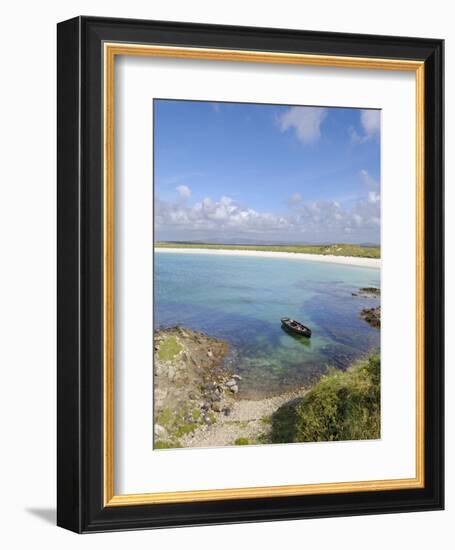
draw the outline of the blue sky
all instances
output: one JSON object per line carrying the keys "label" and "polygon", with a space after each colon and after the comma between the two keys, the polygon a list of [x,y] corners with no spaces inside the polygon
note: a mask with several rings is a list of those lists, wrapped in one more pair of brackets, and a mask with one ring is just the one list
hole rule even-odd
{"label": "blue sky", "polygon": [[355,109],[163,100],[154,100],[154,113],[155,227],[157,240],[195,240],[219,242],[297,242],[308,243],[329,242],[380,243],[380,111]]}

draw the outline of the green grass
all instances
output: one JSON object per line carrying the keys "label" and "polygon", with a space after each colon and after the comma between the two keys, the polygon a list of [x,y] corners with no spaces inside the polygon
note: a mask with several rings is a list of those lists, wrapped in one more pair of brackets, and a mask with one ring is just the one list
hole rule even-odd
{"label": "green grass", "polygon": [[154,442],[154,449],[163,449],[180,448],[181,446],[178,442],[164,441],[159,440]]}
{"label": "green grass", "polygon": [[271,439],[273,443],[376,439],[380,438],[380,356],[373,355],[366,360],[359,361],[344,372],[332,369],[301,399],[282,406],[272,417]]}
{"label": "green grass", "polygon": [[186,421],[183,419],[188,416],[185,408],[183,408],[178,411],[172,411],[170,408],[166,408],[159,412],[156,418],[156,423],[166,428],[171,438],[178,438],[195,430],[200,422],[202,417],[201,413],[198,409],[194,409],[190,414],[190,420]]}
{"label": "green grass", "polygon": [[[164,427],[167,431],[168,435],[166,440],[161,440],[155,444],[154,448],[172,448],[181,446],[179,440],[182,437],[193,432],[205,422],[202,414],[199,409],[188,410],[187,406],[182,406],[174,411],[168,408],[161,410],[156,417],[156,423]],[[210,411],[206,415],[212,425],[218,420],[214,412]],[[168,447],[162,446],[167,444]]]}
{"label": "green grass", "polygon": [[175,336],[167,336],[161,343],[159,347],[158,354],[158,359],[162,361],[171,361],[182,349],[181,345],[178,342]]}
{"label": "green grass", "polygon": [[192,417],[195,422],[199,422],[202,416],[200,409],[195,408],[192,412]]}
{"label": "green grass", "polygon": [[175,433],[175,437],[179,438],[196,430],[196,429],[198,425],[195,423],[183,423],[176,428]]}
{"label": "green grass", "polygon": [[160,412],[157,416],[156,421],[156,423],[166,428],[169,428],[174,422],[175,416],[172,410],[168,408],[161,410]]}
{"label": "green grass", "polygon": [[380,247],[363,247],[358,245],[346,244],[316,245],[233,245],[193,243],[163,242],[155,242],[155,248],[196,248],[226,250],[266,251],[296,253],[303,253],[325,255],[360,257],[373,258],[380,258]]}
{"label": "green grass", "polygon": [[249,439],[244,437],[239,437],[241,438],[237,438],[234,442],[235,445],[249,445],[250,443]]}

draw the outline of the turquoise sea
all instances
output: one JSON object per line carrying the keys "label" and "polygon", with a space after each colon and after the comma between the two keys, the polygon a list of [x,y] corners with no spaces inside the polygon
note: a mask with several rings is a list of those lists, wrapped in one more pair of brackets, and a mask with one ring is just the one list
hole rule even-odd
{"label": "turquoise sea", "polygon": [[[380,331],[369,326],[359,315],[361,308],[377,306],[380,299],[369,296],[351,296],[362,287],[380,285],[380,271],[376,269],[301,260],[268,258],[156,252],[155,257],[155,327],[181,325],[228,341],[231,350],[226,362],[242,376],[241,391],[243,396],[253,397],[277,393],[315,380],[330,366],[345,368],[355,359],[370,351],[379,351]],[[280,317],[292,317],[309,326],[313,330],[312,339],[291,336],[281,328]]]}

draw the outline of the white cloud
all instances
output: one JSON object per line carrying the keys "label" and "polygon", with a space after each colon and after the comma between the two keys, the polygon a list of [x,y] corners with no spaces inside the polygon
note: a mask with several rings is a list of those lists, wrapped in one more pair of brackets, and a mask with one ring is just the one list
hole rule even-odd
{"label": "white cloud", "polygon": [[299,204],[303,201],[303,198],[301,194],[297,192],[295,192],[289,197],[288,202],[289,207],[292,208]]}
{"label": "white cloud", "polygon": [[224,196],[217,201],[208,197],[191,205],[181,200],[173,203],[156,200],[156,224],[158,239],[184,239],[223,240],[227,241],[239,239],[265,241],[336,242],[342,240],[341,235],[349,235],[350,242],[379,241],[380,200],[377,191],[371,191],[364,199],[360,200],[351,208],[345,208],[336,201],[322,201],[305,202],[299,193],[295,193],[288,199],[289,210],[282,214],[259,211],[240,204],[230,197]]}
{"label": "white cloud", "polygon": [[375,203],[379,202],[380,198],[380,194],[373,191],[368,193],[368,199],[370,203]]}
{"label": "white cloud", "polygon": [[366,135],[373,136],[379,133],[380,129],[381,114],[379,110],[362,110],[360,115],[361,123]]}
{"label": "white cloud", "polygon": [[156,218],[157,228],[172,228],[190,232],[203,231],[213,234],[214,231],[239,231],[243,233],[260,233],[264,231],[278,231],[289,224],[283,216],[267,213],[260,213],[256,210],[239,205],[232,198],[224,196],[217,202],[207,197],[191,206],[181,203],[170,203],[156,199]]}
{"label": "white cloud", "polygon": [[362,216],[358,214],[353,214],[353,218],[354,222],[357,226],[360,226],[363,220]]}
{"label": "white cloud", "polygon": [[356,129],[351,126],[348,129],[349,138],[351,139],[351,143],[359,143],[363,140],[362,139],[357,132]]}
{"label": "white cloud", "polygon": [[376,189],[379,187],[379,182],[372,177],[368,172],[367,170],[363,169],[361,170],[360,171],[360,176],[365,186],[369,188]]}
{"label": "white cloud", "polygon": [[363,136],[359,135],[357,131],[352,127],[349,127],[348,131],[351,143],[362,143],[367,140],[366,139],[365,136]]}
{"label": "white cloud", "polygon": [[294,129],[297,137],[303,144],[310,144],[319,140],[321,136],[321,125],[327,114],[327,108],[309,107],[291,107],[284,113],[278,117],[278,124],[282,133],[292,128]]}
{"label": "white cloud", "polygon": [[380,132],[381,118],[381,114],[380,110],[366,109],[362,109],[360,112],[360,122],[363,132],[361,135],[352,126],[348,130],[349,136],[352,143],[361,144],[379,136]]}
{"label": "white cloud", "polygon": [[190,197],[191,195],[191,191],[189,187],[185,185],[179,185],[176,189],[176,190],[181,198],[185,199]]}

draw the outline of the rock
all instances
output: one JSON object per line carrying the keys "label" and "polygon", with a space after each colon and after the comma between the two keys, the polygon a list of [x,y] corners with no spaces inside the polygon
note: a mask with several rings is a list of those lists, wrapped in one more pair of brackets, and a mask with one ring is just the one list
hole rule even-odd
{"label": "rock", "polygon": [[221,412],[222,408],[220,403],[218,402],[214,402],[211,407],[213,411],[217,412]]}
{"label": "rock", "polygon": [[223,412],[225,416],[230,416],[231,412],[230,408],[225,407],[222,411]]}
{"label": "rock", "polygon": [[373,295],[377,296],[380,295],[380,288],[374,287],[364,287],[359,289],[359,292],[365,294]]}
{"label": "rock", "polygon": [[237,394],[239,390],[238,386],[236,385],[232,385],[234,386],[230,386],[229,388],[232,393]]}
{"label": "rock", "polygon": [[230,388],[237,385],[236,379],[232,378],[226,382],[226,386],[229,388]]}
{"label": "rock", "polygon": [[158,424],[155,424],[154,429],[154,431],[155,437],[160,438],[166,438],[168,434],[166,429],[162,426]]}
{"label": "rock", "polygon": [[358,294],[353,292],[350,294],[353,296],[358,296]]}
{"label": "rock", "polygon": [[216,393],[213,393],[210,397],[211,401],[214,402],[219,402],[221,399],[220,395]]}
{"label": "rock", "polygon": [[381,320],[381,309],[379,305],[378,307],[374,308],[363,308],[360,314],[361,318],[365,320],[371,326],[375,328],[380,328]]}
{"label": "rock", "polygon": [[210,358],[214,357],[213,356],[213,352],[210,350],[207,351],[207,356]]}
{"label": "rock", "polygon": [[238,381],[242,380],[242,377],[240,375],[236,374],[235,373],[232,377],[232,379],[236,380],[240,380]]}

